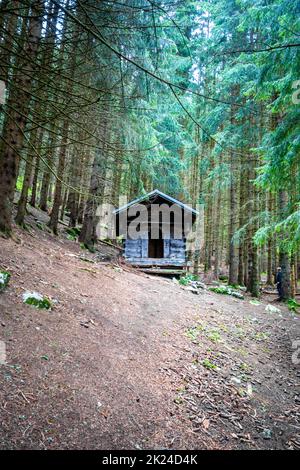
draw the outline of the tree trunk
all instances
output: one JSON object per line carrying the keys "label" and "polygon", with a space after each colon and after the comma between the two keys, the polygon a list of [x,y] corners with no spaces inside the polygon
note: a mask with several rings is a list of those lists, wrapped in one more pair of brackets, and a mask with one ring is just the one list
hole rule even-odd
{"label": "tree trunk", "polygon": [[[274,271],[273,264],[273,237],[268,238],[267,253],[267,285],[273,285],[274,281],[273,276]],[[271,193],[269,193],[268,196],[268,211],[270,217],[273,211],[273,197]]]}
{"label": "tree trunk", "polygon": [[258,228],[257,220],[258,208],[258,196],[256,188],[252,181],[256,178],[255,169],[257,165],[256,158],[252,154],[251,159],[251,163],[249,189],[250,187],[249,196],[249,200],[252,207],[249,216],[252,220],[251,219],[248,235],[249,239],[248,252],[248,270],[247,289],[253,296],[258,297],[259,295],[259,277],[258,254],[258,249],[255,243],[253,238]]}
{"label": "tree trunk", "polygon": [[26,156],[26,163],[21,194],[19,199],[18,204],[17,214],[15,219],[17,224],[22,226],[24,224],[24,220],[26,212],[26,208],[28,195],[28,191],[30,186],[32,174],[33,163],[34,155],[34,151],[31,146],[32,145],[35,149],[37,138],[38,128],[35,128],[32,132],[30,136],[29,146],[29,150]]}
{"label": "tree trunk", "polygon": [[99,163],[97,161],[99,157],[95,155],[92,171],[89,192],[90,194],[87,201],[85,211],[84,217],[83,224],[79,237],[79,241],[83,243],[87,246],[93,246],[96,241],[96,221],[95,214],[97,206],[97,194],[99,186],[99,182],[97,176]]}
{"label": "tree trunk", "polygon": [[[245,158],[244,155],[241,161],[241,168],[240,187],[240,191],[239,214],[239,224],[240,228],[243,227],[246,222],[245,211],[246,196],[247,182],[247,172],[245,168]],[[239,242],[238,255],[239,259],[238,264],[238,283],[240,286],[244,285],[244,281],[245,281],[244,277],[245,261],[245,241],[243,236]]]}
{"label": "tree trunk", "polygon": [[[51,179],[51,172],[49,167],[54,167],[54,163],[53,160],[55,160],[55,151],[54,146],[56,141],[56,137],[54,133],[50,133],[49,148],[45,156],[45,160],[46,164],[44,169],[42,181],[41,185],[39,205],[40,209],[44,211],[47,211],[49,192],[50,183]],[[54,127],[53,125],[52,131]]]}
{"label": "tree trunk", "polygon": [[34,61],[36,60],[41,33],[42,26],[43,4],[43,0],[39,0],[32,3],[32,10],[29,22],[27,40],[25,46],[24,54],[16,69],[13,79],[12,87],[8,101],[8,108],[11,116],[6,120],[3,132],[3,143],[0,164],[0,230],[10,236],[12,227],[12,209],[20,155],[23,146],[24,136],[24,131],[28,116],[32,85],[32,79],[35,69]]}
{"label": "tree trunk", "polygon": [[[237,173],[239,156],[232,151],[230,153],[230,173],[231,171],[230,180],[230,212],[229,235],[229,279],[228,281],[230,285],[236,285],[238,282],[238,268],[239,256],[237,244],[234,242],[233,238],[238,228],[238,190],[237,192],[238,184]],[[230,121],[232,126],[237,125],[236,114],[237,110],[235,104],[231,104],[231,108]],[[235,84],[231,88],[231,95],[233,102],[235,101],[239,94],[240,86]]]}
{"label": "tree trunk", "polygon": [[[12,53],[13,55],[13,49],[14,39],[16,31],[18,16],[18,11],[20,2],[17,0],[11,2],[10,8],[14,11],[8,15],[8,20],[5,26],[4,31],[4,37],[3,44],[1,44],[0,65],[0,80],[3,80],[8,87],[8,80],[11,63]],[[2,18],[4,19],[4,15]],[[1,16],[1,10],[0,13]]]}
{"label": "tree trunk", "polygon": [[236,185],[236,166],[235,161],[236,157],[232,152],[230,159],[231,174],[230,185],[230,215],[229,238],[229,281],[228,281],[230,285],[236,285],[238,282],[238,249],[236,245],[233,240],[234,235],[237,229],[238,207],[238,195]]}
{"label": "tree trunk", "polygon": [[[222,218],[221,217],[221,198],[222,194],[221,189],[221,177],[219,174],[217,181],[217,190],[216,188],[217,193],[216,210],[216,215],[214,231],[215,233],[215,247],[214,252],[215,250],[214,261],[214,275],[217,280],[219,279],[220,269],[220,230]],[[221,155],[218,164],[221,165],[222,163],[222,158]]]}
{"label": "tree trunk", "polygon": [[66,153],[68,140],[69,124],[69,120],[65,119],[63,124],[62,137],[61,141],[59,158],[57,172],[58,177],[56,180],[54,199],[50,220],[48,225],[52,230],[54,234],[57,234],[59,215],[60,206],[62,201],[62,178],[64,177],[64,173],[66,160]]}
{"label": "tree trunk", "polygon": [[[71,164],[71,180],[70,178],[72,188],[69,189],[68,202],[68,210],[70,211],[69,222],[69,227],[75,227],[77,223],[78,218],[79,206],[79,194],[80,182],[81,176],[83,172],[84,159],[85,147],[81,151],[77,149],[73,152],[73,156]],[[82,133],[81,138],[84,139],[84,133]]]}
{"label": "tree trunk", "polygon": [[[282,300],[288,300],[291,296],[291,270],[290,255],[288,251],[285,246],[283,239],[284,239],[284,234],[282,234],[280,243],[279,256],[279,263],[281,267],[282,271]],[[288,194],[284,189],[279,192],[279,202],[278,200],[279,208],[279,212],[281,220],[285,218],[287,214]]]}

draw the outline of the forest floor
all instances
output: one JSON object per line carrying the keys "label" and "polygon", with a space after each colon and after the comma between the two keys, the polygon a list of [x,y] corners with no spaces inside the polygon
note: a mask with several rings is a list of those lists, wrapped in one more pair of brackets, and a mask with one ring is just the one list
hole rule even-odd
{"label": "forest floor", "polygon": [[[253,305],[249,296],[243,300],[202,290],[198,296],[186,290],[172,279],[150,276],[114,262],[99,261],[99,257],[81,249],[75,242],[50,234],[33,226],[29,233],[16,229],[18,241],[0,239],[0,266],[12,273],[10,284],[0,296],[0,339],[6,343],[7,363],[0,366],[0,448],[5,449],[247,449],[300,449],[300,368],[292,362],[292,342],[300,337],[300,317],[288,311],[285,305],[274,301],[274,296],[261,298],[259,305]],[[53,310],[40,310],[23,303],[22,294],[27,290],[38,291],[56,301]],[[268,303],[280,308],[281,313],[265,312]]]}

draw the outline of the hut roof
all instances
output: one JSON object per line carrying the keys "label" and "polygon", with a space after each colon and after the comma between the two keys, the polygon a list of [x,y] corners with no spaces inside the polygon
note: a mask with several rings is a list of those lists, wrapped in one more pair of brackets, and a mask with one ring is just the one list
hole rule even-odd
{"label": "hut roof", "polygon": [[183,208],[183,210],[190,212],[195,215],[199,214],[198,213],[197,211],[188,205],[162,192],[157,189],[156,189],[152,191],[131,201],[125,205],[122,206],[114,211],[117,214],[127,209],[133,205],[137,204],[146,200],[150,200],[154,199],[154,200],[158,197],[172,203],[177,205]]}

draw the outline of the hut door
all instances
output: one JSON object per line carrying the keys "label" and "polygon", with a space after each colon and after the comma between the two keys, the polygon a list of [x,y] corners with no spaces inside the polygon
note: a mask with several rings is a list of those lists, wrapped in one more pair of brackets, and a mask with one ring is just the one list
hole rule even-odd
{"label": "hut door", "polygon": [[148,257],[151,258],[164,258],[164,240],[161,238],[157,239],[149,239],[148,250]]}

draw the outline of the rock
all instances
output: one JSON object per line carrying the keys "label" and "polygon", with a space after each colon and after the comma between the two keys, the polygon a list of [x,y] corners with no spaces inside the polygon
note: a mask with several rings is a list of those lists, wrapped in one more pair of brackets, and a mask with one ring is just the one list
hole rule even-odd
{"label": "rock", "polygon": [[267,439],[271,439],[272,437],[272,431],[269,429],[265,428],[262,432],[261,434],[263,438],[267,440]]}
{"label": "rock", "polygon": [[270,304],[269,304],[265,307],[265,311],[271,313],[281,313],[281,310],[278,308]]}
{"label": "rock", "polygon": [[199,281],[197,281],[197,286],[203,289],[206,289],[207,288],[206,284],[203,283]]}
{"label": "rock", "polygon": [[191,286],[188,286],[183,289],[191,292],[197,295],[199,295],[199,291],[198,289]]}
{"label": "rock", "polygon": [[239,378],[235,377],[231,377],[230,381],[231,379],[231,382],[238,384],[241,384],[241,380]]}
{"label": "rock", "polygon": [[253,299],[248,302],[252,305],[258,306],[262,304],[257,300]]}
{"label": "rock", "polygon": [[191,285],[194,288],[198,288],[205,289],[208,287],[205,284],[199,281],[191,281],[190,283],[190,287]]}

